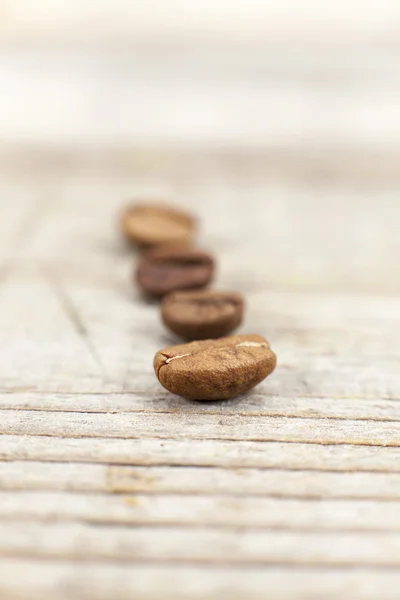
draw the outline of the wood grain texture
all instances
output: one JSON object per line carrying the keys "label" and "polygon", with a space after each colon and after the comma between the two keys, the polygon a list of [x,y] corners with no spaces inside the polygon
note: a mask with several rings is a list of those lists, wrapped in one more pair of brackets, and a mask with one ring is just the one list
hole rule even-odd
{"label": "wood grain texture", "polygon": [[266,469],[244,467],[240,468],[155,466],[149,471],[147,467],[135,467],[128,465],[90,464],[77,462],[68,464],[33,461],[14,461],[0,463],[0,485],[3,490],[61,490],[81,492],[97,492],[162,494],[205,495],[252,496],[320,499],[324,498],[351,499],[381,499],[396,500],[400,498],[400,473],[349,472],[339,473],[325,471],[316,473],[311,470],[294,470],[274,468]]}
{"label": "wood grain texture", "polygon": [[[70,562],[17,558],[3,560],[4,572],[0,589],[5,597],[39,600],[44,597],[51,598],[104,599],[113,597],[165,600],[185,600],[189,598],[217,600],[231,598],[238,600],[249,595],[257,600],[264,600],[266,591],[272,595],[293,600],[303,597],[318,600],[325,595],[327,587],[332,597],[350,600],[354,597],[354,589],[361,600],[370,600],[381,596],[383,588],[387,600],[397,600],[400,577],[396,572],[366,568],[354,568],[347,570],[336,568],[293,568],[288,578],[288,570],[282,567],[271,566],[262,568],[250,567],[242,568],[236,564],[234,569],[217,565],[211,569],[205,566],[140,564],[117,565],[104,562],[101,567],[76,561]],[[155,582],[162,583],[162,588],[155,586]],[[22,571],[25,576],[21,579],[17,578]]]}
{"label": "wood grain texture", "polygon": [[[14,200],[0,205],[0,595],[2,599],[79,600],[83,599],[214,600],[274,597],[278,600],[319,599],[397,599],[400,581],[400,280],[397,267],[399,202],[393,186],[364,185],[344,168],[341,177],[320,178],[317,170],[300,174],[290,161],[276,173],[261,155],[241,159],[229,154],[210,157],[192,154],[150,158],[134,153],[117,168],[101,169],[95,161],[90,168],[59,162],[53,174],[38,157],[32,172],[6,162],[0,178],[0,195]],[[145,303],[130,283],[136,255],[119,243],[114,218],[126,198],[150,189],[160,191],[174,188],[177,205],[197,212],[203,225],[199,239],[220,259],[216,287],[241,291],[247,297],[247,315],[240,332],[266,335],[278,357],[277,371],[249,395],[223,403],[189,402],[165,392],[154,376],[151,360],[158,349],[176,342],[161,326],[157,304]]]}

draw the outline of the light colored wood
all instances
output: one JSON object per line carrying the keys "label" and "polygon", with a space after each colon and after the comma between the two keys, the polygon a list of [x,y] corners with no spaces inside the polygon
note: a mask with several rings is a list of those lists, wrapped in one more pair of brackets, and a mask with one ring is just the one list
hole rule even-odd
{"label": "light colored wood", "polygon": [[[367,568],[357,568],[346,570],[335,568],[305,568],[292,570],[289,578],[287,569],[273,566],[260,568],[240,568],[239,564],[232,568],[214,566],[212,570],[201,566],[177,565],[116,565],[107,563],[96,566],[80,562],[38,561],[34,559],[8,559],[3,561],[4,573],[0,589],[6,597],[28,600],[45,598],[75,598],[79,600],[105,599],[118,597],[125,598],[165,600],[185,600],[189,598],[208,598],[212,600],[238,600],[249,595],[256,600],[265,600],[266,589],[271,596],[294,600],[301,598],[319,600],[329,588],[330,597],[353,600],[355,589],[360,600],[369,600],[380,597],[384,589],[387,600],[398,600],[399,573]],[[22,571],[25,577],[18,578]]]}
{"label": "light colored wood", "polygon": [[[345,168],[328,181],[321,180],[312,169],[300,174],[286,154],[276,171],[261,154],[241,159],[229,154],[156,155],[135,153],[106,170],[87,158],[80,173],[77,163],[55,159],[55,172],[48,173],[49,154],[20,176],[22,165],[5,160],[5,174],[0,177],[0,195],[15,200],[0,206],[0,252],[0,597],[7,599],[203,599],[248,598],[360,600],[398,597],[400,556],[400,281],[397,267],[399,203],[394,182],[364,185]],[[248,396],[223,403],[195,403],[174,397],[160,387],[151,368],[154,352],[173,341],[161,325],[156,304],[143,302],[130,282],[136,255],[119,243],[114,217],[126,199],[147,189],[159,194],[175,189],[177,205],[196,210],[203,224],[199,239],[220,258],[217,287],[240,289],[248,300],[246,323],[241,330],[266,334],[278,356],[277,372]]]}
{"label": "light colored wood", "polygon": [[[32,556],[65,560],[75,560],[86,562],[101,560],[121,562],[132,561],[149,561],[171,563],[195,563],[217,565],[264,565],[333,566],[367,566],[395,568],[400,566],[400,535],[395,533],[370,533],[366,536],[361,534],[293,531],[279,531],[249,530],[240,532],[210,528],[163,527],[116,527],[106,524],[101,527],[79,523],[57,524],[41,524],[22,521],[18,523],[7,523],[0,526],[0,552],[6,556],[22,558]],[[41,541],[39,550],[36,544]]]}
{"label": "light colored wood", "polygon": [[192,525],[198,527],[218,526],[232,528],[257,528],[298,530],[375,531],[400,531],[400,518],[397,501],[381,501],[311,500],[255,497],[251,495],[245,496],[214,496],[198,494],[183,496],[179,494],[114,494],[114,490],[110,489],[108,494],[92,494],[61,492],[0,492],[0,517],[7,520],[35,519],[39,521],[56,520],[79,521],[102,524],[112,523],[123,525]]}
{"label": "light colored wood", "polygon": [[234,399],[227,402],[222,406],[216,403],[207,404],[202,406],[195,402],[189,403],[180,397],[168,398],[157,390],[153,395],[130,392],[126,393],[93,394],[29,393],[15,393],[3,394],[0,398],[0,411],[18,410],[22,412],[26,411],[45,412],[110,414],[123,413],[151,413],[174,414],[191,405],[193,414],[200,409],[202,415],[229,415],[312,418],[317,416],[321,418],[360,420],[395,421],[400,419],[399,411],[400,403],[398,399],[350,398],[335,398],[335,402],[331,404],[326,403],[324,398],[308,396],[290,397],[267,395],[256,393],[240,400]]}
{"label": "light colored wood", "polygon": [[0,462],[0,487],[4,490],[61,490],[79,492],[110,492],[124,494],[138,493],[155,494],[192,494],[211,495],[254,496],[289,498],[381,499],[396,500],[400,498],[400,473],[371,473],[353,472],[337,473],[326,471],[316,473],[311,470],[292,471],[285,469],[226,468],[188,467],[153,467],[150,472],[147,467],[134,467],[126,465],[89,464],[77,462],[68,464],[20,461]]}
{"label": "light colored wood", "polygon": [[350,4],[342,0],[329,7],[314,0],[310,0],[306,12],[296,0],[286,0],[278,4],[251,0],[244,5],[236,0],[230,3],[226,0],[206,0],[188,10],[177,0],[170,0],[168,7],[161,0],[133,3],[123,0],[100,4],[94,0],[86,0],[83,6],[76,0],[65,3],[46,2],[34,4],[28,0],[2,0],[2,20],[0,32],[4,38],[14,40],[48,39],[53,40],[56,34],[63,40],[100,40],[104,43],[122,41],[126,43],[137,39],[142,42],[162,42],[215,41],[235,44],[257,40],[266,43],[269,39],[285,41],[289,38],[303,40],[310,36],[312,41],[324,42],[338,38],[346,42],[380,40],[386,35],[393,40],[398,29],[399,13],[398,5],[391,0],[369,0],[363,3],[357,0]]}
{"label": "light colored wood", "polygon": [[0,456],[6,461],[23,460],[57,461],[66,462],[73,460],[79,462],[158,466],[169,465],[241,467],[282,468],[290,470],[307,469],[322,471],[357,471],[400,472],[400,447],[316,444],[230,441],[220,440],[182,440],[144,438],[140,439],[90,438],[55,438],[43,436],[13,436],[1,435],[0,440]]}
{"label": "light colored wood", "polygon": [[353,444],[377,446],[397,446],[400,438],[400,421],[374,421],[322,419],[268,417],[260,416],[254,417],[227,415],[222,418],[218,415],[190,411],[192,414],[169,413],[166,419],[163,413],[86,414],[83,420],[81,413],[57,413],[57,419],[48,419],[48,412],[32,411],[5,411],[1,413],[0,433],[22,435],[28,434],[58,437],[142,438],[147,437],[198,439],[216,439],[293,442],[340,444]]}

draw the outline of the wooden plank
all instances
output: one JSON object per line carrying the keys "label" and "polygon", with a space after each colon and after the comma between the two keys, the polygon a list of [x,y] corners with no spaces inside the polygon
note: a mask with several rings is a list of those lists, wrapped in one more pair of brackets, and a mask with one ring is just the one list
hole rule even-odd
{"label": "wooden plank", "polygon": [[15,263],[24,253],[32,238],[43,220],[44,213],[48,206],[49,199],[47,185],[42,183],[35,179],[32,181],[29,189],[20,181],[16,181],[15,178],[0,170],[0,195],[7,204],[6,210],[1,210],[0,229],[0,284],[9,277],[15,267]]}
{"label": "wooden plank", "polygon": [[354,600],[355,589],[359,600],[379,600],[384,589],[387,600],[397,600],[400,576],[396,570],[375,570],[371,567],[341,570],[337,568],[250,567],[242,568],[237,564],[234,569],[216,565],[211,569],[201,566],[177,565],[115,565],[108,563],[96,565],[71,561],[3,559],[3,568],[0,573],[0,591],[3,597],[13,599],[34,600],[49,600],[72,597],[76,600],[100,600],[117,597],[124,600],[179,600],[206,598],[210,600],[240,600],[249,595],[256,600],[264,600],[267,594],[287,600],[297,600],[303,598],[318,600],[329,592],[330,597],[345,600]]}
{"label": "wooden plank", "polygon": [[200,467],[136,467],[117,465],[74,463],[48,463],[27,461],[0,462],[0,488],[4,490],[79,491],[122,493],[171,494],[204,494],[216,495],[285,497],[296,498],[377,499],[400,500],[400,473],[366,473],[358,472],[346,473],[318,472],[302,470],[296,471],[275,469],[233,468],[228,469]]}
{"label": "wooden plank", "polygon": [[331,398],[293,397],[288,398],[259,392],[260,388],[244,397],[222,403],[214,402],[201,403],[189,401],[154,387],[148,393],[100,394],[4,393],[0,395],[0,410],[12,410],[85,413],[161,413],[165,415],[183,412],[192,414],[213,415],[231,415],[254,416],[308,417],[361,420],[400,421],[400,403],[398,399],[348,398],[336,398],[333,403]]}
{"label": "wooden plank", "polygon": [[3,556],[18,557],[40,557],[67,560],[92,561],[96,560],[174,562],[211,564],[272,565],[308,565],[355,566],[400,567],[400,535],[393,533],[361,535],[335,532],[330,534],[262,531],[242,531],[239,537],[235,531],[225,531],[209,529],[140,527],[136,528],[95,527],[84,524],[42,524],[25,522],[21,523],[0,523],[0,551]]}
{"label": "wooden plank", "polygon": [[[78,385],[80,390],[91,389],[96,383],[100,387],[104,377],[98,360],[91,348],[84,330],[80,329],[73,316],[66,307],[62,298],[56,296],[43,273],[35,273],[31,276],[20,277],[17,270],[3,286],[0,301],[0,342],[6,350],[0,365],[0,379],[2,387],[13,389],[33,389],[40,388],[44,385],[52,388],[59,387],[73,390]],[[26,301],[32,294],[35,298],[35,303]]]}
{"label": "wooden plank", "polygon": [[281,468],[289,470],[306,469],[328,471],[400,472],[400,448],[396,447],[291,443],[269,442],[255,442],[212,440],[146,439],[58,438],[31,435],[25,436],[0,435],[0,459],[11,460],[79,462],[139,465],[171,465],[218,466],[238,468],[260,467],[265,468]]}
{"label": "wooden plank", "polygon": [[47,411],[11,411],[4,410],[1,414],[0,432],[4,434],[23,435],[38,435],[58,437],[141,438],[156,437],[167,439],[175,438],[194,439],[219,439],[259,441],[298,442],[328,444],[354,444],[374,446],[391,446],[400,447],[400,422],[323,419],[271,417],[260,416],[256,418],[244,416],[225,415],[223,421],[219,415],[206,415],[199,413],[170,413],[167,420],[157,413],[89,414],[83,420],[80,413],[57,413],[57,420],[49,420]]}
{"label": "wooden plank", "polygon": [[16,493],[4,490],[0,495],[0,518],[5,519],[21,519],[82,521],[95,524],[113,523],[123,525],[131,524],[154,525],[194,525],[198,527],[215,526],[235,528],[276,528],[281,529],[355,531],[371,530],[396,532],[400,530],[400,503],[396,501],[339,500],[268,498],[252,496],[236,497],[197,494],[184,496],[180,494],[99,494],[64,492],[43,492],[23,491]]}

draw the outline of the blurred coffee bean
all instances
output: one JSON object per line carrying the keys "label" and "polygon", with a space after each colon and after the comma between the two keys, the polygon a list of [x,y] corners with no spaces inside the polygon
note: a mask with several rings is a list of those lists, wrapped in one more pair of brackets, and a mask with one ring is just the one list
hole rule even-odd
{"label": "blurred coffee bean", "polygon": [[200,250],[184,246],[166,245],[153,248],[143,253],[139,260],[136,275],[136,281],[143,292],[151,296],[160,297],[177,290],[198,289],[205,287],[212,279],[214,272],[214,261],[210,254]]}
{"label": "blurred coffee bean", "polygon": [[239,326],[242,322],[244,307],[244,300],[240,293],[202,290],[197,291],[179,291],[170,294],[163,299],[161,310],[162,319],[165,325],[174,333],[188,340],[198,340],[226,336]]}
{"label": "blurred coffee bean", "polygon": [[195,220],[191,215],[181,210],[161,205],[142,205],[138,204],[127,208],[122,216],[121,223],[121,229],[123,234],[128,241],[143,246],[153,246],[166,243],[189,243],[193,238],[195,230]]}

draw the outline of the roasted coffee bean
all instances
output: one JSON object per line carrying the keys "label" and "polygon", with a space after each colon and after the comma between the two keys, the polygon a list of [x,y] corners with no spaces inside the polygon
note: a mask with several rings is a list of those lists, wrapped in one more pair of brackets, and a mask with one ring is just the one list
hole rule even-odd
{"label": "roasted coffee bean", "polygon": [[121,224],[121,228],[124,235],[129,241],[144,246],[152,246],[167,243],[187,243],[191,241],[194,235],[195,227],[195,221],[192,216],[178,209],[160,205],[142,205],[138,204],[127,208],[122,217]]}
{"label": "roasted coffee bean", "polygon": [[167,348],[158,352],[154,359],[154,369],[161,384],[171,392],[192,400],[216,400],[229,399],[237,395],[248,391],[258,384],[272,372],[276,365],[276,357],[270,348],[268,342],[262,337],[258,335],[238,335],[214,340],[196,341]]}
{"label": "roasted coffee bean", "polygon": [[136,279],[139,286],[144,293],[156,297],[161,297],[175,290],[190,289],[198,289],[204,287],[211,281],[214,270],[214,261],[209,254],[200,250],[191,248],[165,245],[150,249],[142,255],[139,261],[136,274]]}
{"label": "roasted coffee bean", "polygon": [[227,292],[200,290],[198,291],[179,291],[170,294],[163,299],[161,310],[162,319],[165,325],[174,333],[188,340],[197,340],[220,337],[228,335],[242,323],[244,304],[243,296],[234,292]]}

